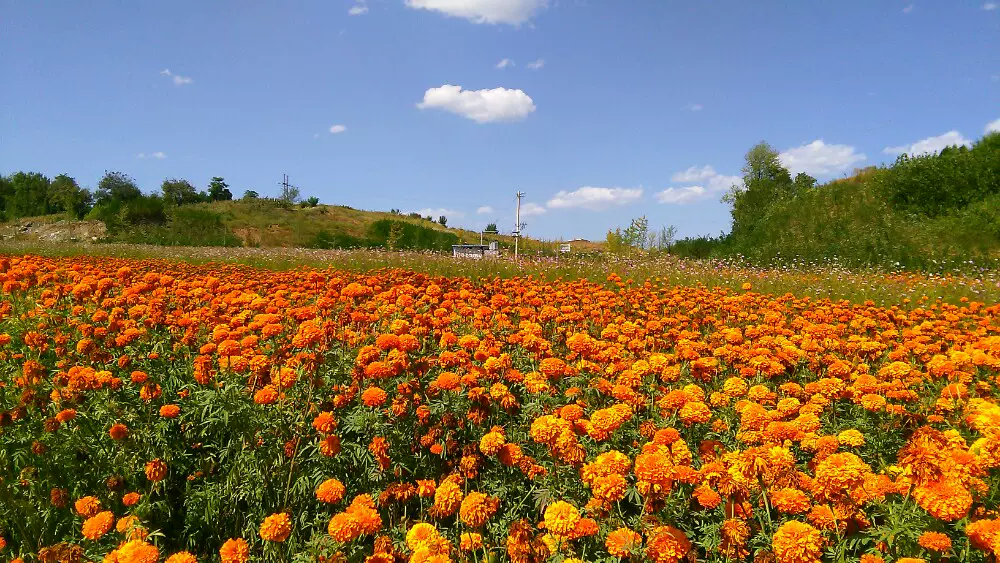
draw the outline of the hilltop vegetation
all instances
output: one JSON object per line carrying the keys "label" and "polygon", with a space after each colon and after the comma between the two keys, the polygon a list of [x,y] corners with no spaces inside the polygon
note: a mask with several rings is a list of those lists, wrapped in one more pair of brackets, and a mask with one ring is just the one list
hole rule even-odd
{"label": "hilltop vegetation", "polygon": [[[297,189],[289,188],[277,198],[262,197],[251,189],[236,199],[224,178],[214,177],[205,191],[182,179],[166,179],[161,183],[160,193],[144,193],[132,178],[120,172],[107,172],[93,192],[80,186],[73,177],[63,174],[52,180],[36,172],[19,172],[6,177],[0,176],[0,221],[30,218],[36,223],[64,219],[101,221],[106,227],[103,242],[150,244],[169,246],[228,246],[332,248],[382,248],[394,250],[419,250],[448,251],[453,244],[479,242],[481,233],[447,226],[449,218],[425,216],[416,213],[363,211],[344,206],[322,205],[316,197],[301,198]],[[533,253],[553,253],[556,244],[522,238],[522,250]],[[504,247],[512,246],[513,239],[496,233],[488,236]],[[497,231],[494,223],[486,231]]]}
{"label": "hilltop vegetation", "polygon": [[892,165],[862,169],[851,177],[817,185],[814,179],[802,173],[793,178],[778,160],[778,152],[763,142],[748,151],[743,172],[744,186],[730,191],[723,200],[731,204],[733,227],[728,235],[683,239],[672,246],[673,253],[696,257],[729,257],[739,255],[755,263],[779,263],[793,261],[836,261],[849,266],[875,266],[935,269],[973,263],[995,266],[1000,260],[1000,133],[984,136],[970,148],[964,146],[947,148],[937,154],[915,156],[901,155]]}

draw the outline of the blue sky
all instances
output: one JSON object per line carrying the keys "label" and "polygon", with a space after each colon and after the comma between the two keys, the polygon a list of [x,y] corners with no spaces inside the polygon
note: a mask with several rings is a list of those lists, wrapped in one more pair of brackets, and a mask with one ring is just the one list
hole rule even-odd
{"label": "blue sky", "polygon": [[729,215],[719,197],[738,175],[746,149],[763,139],[779,149],[789,167],[826,179],[842,176],[856,167],[891,161],[897,152],[922,152],[977,139],[990,127],[1000,128],[1000,6],[985,1],[778,1],[556,0],[383,0],[160,2],[44,2],[0,0],[0,173],[28,170],[71,175],[92,188],[106,169],[127,172],[148,192],[157,191],[163,178],[184,178],[204,188],[212,176],[224,176],[237,196],[249,189],[274,196],[282,174],[322,202],[376,210],[395,208],[449,215],[450,224],[479,228],[495,220],[505,232],[513,227],[514,192],[525,191],[525,235],[550,239],[603,238],[606,231],[644,213],[653,227],[676,224],[681,235],[716,234],[729,228]]}

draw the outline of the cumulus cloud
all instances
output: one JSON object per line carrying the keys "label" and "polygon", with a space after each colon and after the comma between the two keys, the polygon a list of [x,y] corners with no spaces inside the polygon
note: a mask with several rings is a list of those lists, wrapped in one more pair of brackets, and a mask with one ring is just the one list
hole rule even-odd
{"label": "cumulus cloud", "polygon": [[329,132],[333,134],[337,134],[345,132],[347,129],[345,125],[339,124],[334,124],[336,125],[332,125],[329,129]]}
{"label": "cumulus cloud", "polygon": [[494,210],[491,206],[485,205],[480,207],[476,209],[476,214],[490,214],[494,212]]}
{"label": "cumulus cloud", "polygon": [[998,5],[997,3],[989,2],[983,4],[982,9],[988,11],[992,11],[997,9]]}
{"label": "cumulus cloud", "polygon": [[912,156],[928,154],[934,154],[949,146],[972,146],[972,142],[966,138],[955,129],[941,135],[930,137],[909,145],[887,147],[882,151],[886,154],[898,155],[906,153]]}
{"label": "cumulus cloud", "polygon": [[735,185],[742,186],[742,177],[719,174],[710,164],[703,166],[692,166],[685,170],[672,175],[671,182],[679,184],[693,184],[685,186],[667,188],[657,193],[653,196],[658,202],[666,204],[684,204],[714,196],[725,192]]}
{"label": "cumulus cloud", "polygon": [[1000,132],[1000,118],[987,124],[984,130],[984,133],[989,134],[989,133]]}
{"label": "cumulus cloud", "polygon": [[178,75],[173,73],[168,69],[164,69],[160,71],[160,75],[166,76],[172,79],[173,83],[178,86],[193,83],[193,79],[189,77]]}
{"label": "cumulus cloud", "polygon": [[167,156],[163,151],[157,151],[152,153],[146,154],[148,153],[138,153],[136,156],[137,158],[142,159],[148,158],[159,159],[161,160],[166,158]]}
{"label": "cumulus cloud", "polygon": [[423,208],[415,211],[423,216],[430,216],[435,220],[440,216],[444,215],[450,219],[453,218],[459,218],[464,217],[464,213],[458,210],[443,208]]}
{"label": "cumulus cloud", "polygon": [[603,210],[613,206],[625,205],[639,200],[644,192],[642,188],[599,187],[585,186],[572,191],[560,191],[546,203],[549,208],[582,208],[592,210]]}
{"label": "cumulus cloud", "polygon": [[528,21],[539,11],[547,6],[549,0],[405,0],[405,4],[410,8],[434,11],[453,17],[460,17],[478,24],[500,24],[519,25]]}
{"label": "cumulus cloud", "polygon": [[536,203],[530,202],[525,202],[527,203],[522,203],[521,207],[520,214],[522,218],[527,217],[541,215],[547,212],[545,207]]}
{"label": "cumulus cloud", "polygon": [[445,85],[425,91],[423,101],[416,105],[421,109],[442,109],[480,123],[520,121],[536,109],[531,97],[519,89],[498,88],[477,90],[463,90],[461,86],[453,85]]}
{"label": "cumulus cloud", "polygon": [[368,12],[368,7],[364,1],[360,1],[357,3],[348,10],[348,15],[355,16],[362,15]]}
{"label": "cumulus cloud", "polygon": [[821,140],[817,140],[798,147],[791,148],[779,154],[779,159],[792,175],[803,172],[813,176],[825,176],[848,170],[867,158],[865,154],[856,152],[855,147],[847,145],[827,144]]}
{"label": "cumulus cloud", "polygon": [[495,68],[499,69],[503,69],[509,67],[515,66],[515,62],[511,59],[507,58],[504,58],[495,65]]}
{"label": "cumulus cloud", "polygon": [[526,67],[532,70],[537,70],[543,68],[545,64],[545,60],[540,58],[536,60],[527,64]]}
{"label": "cumulus cloud", "polygon": [[703,186],[689,186],[687,187],[675,188],[671,187],[657,193],[654,197],[658,202],[666,204],[683,204],[692,202],[701,199],[706,196],[707,192]]}

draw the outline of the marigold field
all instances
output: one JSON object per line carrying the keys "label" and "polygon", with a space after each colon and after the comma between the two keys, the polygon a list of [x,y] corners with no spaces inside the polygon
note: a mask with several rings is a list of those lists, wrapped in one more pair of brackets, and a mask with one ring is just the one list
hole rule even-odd
{"label": "marigold field", "polygon": [[1000,306],[973,301],[901,300],[897,306],[757,293],[749,283],[741,291],[623,280],[616,276],[594,281],[443,277],[394,268],[369,272],[308,268],[276,271],[240,265],[96,257],[0,256],[0,561],[155,563],[278,561],[446,562],[766,561],[771,563],[997,561],[1000,545]]}

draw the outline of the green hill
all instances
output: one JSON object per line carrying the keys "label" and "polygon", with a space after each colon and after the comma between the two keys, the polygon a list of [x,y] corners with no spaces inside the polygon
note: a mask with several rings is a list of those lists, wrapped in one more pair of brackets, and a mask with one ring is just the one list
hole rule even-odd
{"label": "green hill", "polygon": [[777,153],[764,143],[749,151],[744,172],[744,187],[728,194],[726,198],[732,205],[733,231],[719,238],[684,239],[675,245],[674,252],[694,256],[742,256],[756,263],[787,263],[791,261],[835,261],[848,266],[874,266],[932,270],[970,265],[1000,266],[1000,134],[996,133],[981,138],[971,147],[950,147],[935,155],[901,156],[891,165],[858,170],[852,177],[818,185],[803,173],[793,179],[777,160]]}

